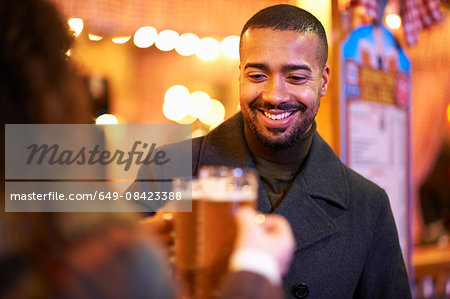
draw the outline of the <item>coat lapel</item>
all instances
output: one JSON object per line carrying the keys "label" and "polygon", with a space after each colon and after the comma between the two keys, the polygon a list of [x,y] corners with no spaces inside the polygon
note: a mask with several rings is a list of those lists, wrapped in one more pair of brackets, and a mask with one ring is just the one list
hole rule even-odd
{"label": "coat lapel", "polygon": [[317,198],[345,210],[347,206],[348,187],[343,164],[321,137],[316,133],[313,138],[310,151],[304,163],[303,169],[295,179],[290,189],[281,203],[274,212],[282,215],[289,219],[297,241],[298,248],[303,248],[337,232],[340,229],[327,212],[315,202],[313,198]]}
{"label": "coat lapel", "polygon": [[306,247],[338,231],[338,226],[334,223],[332,219],[322,208],[317,205],[308,193],[308,189],[302,175],[298,175],[285,197],[278,207],[273,211],[275,213],[283,215],[291,224],[297,244],[298,249]]}

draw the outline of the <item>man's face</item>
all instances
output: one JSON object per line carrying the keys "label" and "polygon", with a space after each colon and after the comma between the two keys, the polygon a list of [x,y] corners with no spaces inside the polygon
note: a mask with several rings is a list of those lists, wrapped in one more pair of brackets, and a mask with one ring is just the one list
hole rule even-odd
{"label": "man's face", "polygon": [[292,30],[280,31],[265,28],[263,29],[249,29],[244,35],[241,42],[240,85],[240,105],[244,120],[256,139],[263,145],[276,149],[280,149],[289,147],[296,143],[299,137],[309,130],[319,107],[320,99],[326,93],[330,71],[328,66],[321,67],[317,54],[320,50],[318,37],[314,34],[307,33],[303,34]]}

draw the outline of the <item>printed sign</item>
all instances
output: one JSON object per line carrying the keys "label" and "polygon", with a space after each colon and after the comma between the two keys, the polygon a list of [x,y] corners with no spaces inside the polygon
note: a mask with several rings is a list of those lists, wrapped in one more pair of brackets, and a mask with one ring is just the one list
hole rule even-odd
{"label": "printed sign", "polygon": [[399,234],[400,242],[405,260],[409,265],[410,249],[410,226],[411,192],[410,149],[410,63],[404,52],[392,34],[383,26],[368,25],[356,28],[341,45],[342,68],[341,109],[341,159],[360,174],[382,187],[388,194]]}

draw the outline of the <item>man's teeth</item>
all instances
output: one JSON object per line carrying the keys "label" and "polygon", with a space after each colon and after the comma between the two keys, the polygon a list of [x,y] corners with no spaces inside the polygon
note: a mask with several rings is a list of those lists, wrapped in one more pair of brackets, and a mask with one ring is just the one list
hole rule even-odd
{"label": "man's teeth", "polygon": [[287,112],[279,114],[272,114],[264,111],[264,115],[268,118],[274,120],[280,120],[285,118],[291,115],[293,113],[291,112]]}

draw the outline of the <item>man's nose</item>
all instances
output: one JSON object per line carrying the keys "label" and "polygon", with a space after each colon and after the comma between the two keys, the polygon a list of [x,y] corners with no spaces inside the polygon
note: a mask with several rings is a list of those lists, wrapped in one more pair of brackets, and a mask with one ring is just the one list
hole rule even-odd
{"label": "man's nose", "polygon": [[265,88],[262,95],[263,100],[272,104],[275,105],[285,102],[289,101],[289,93],[288,88],[285,81],[281,78],[275,77],[271,77],[267,82],[265,86]]}

